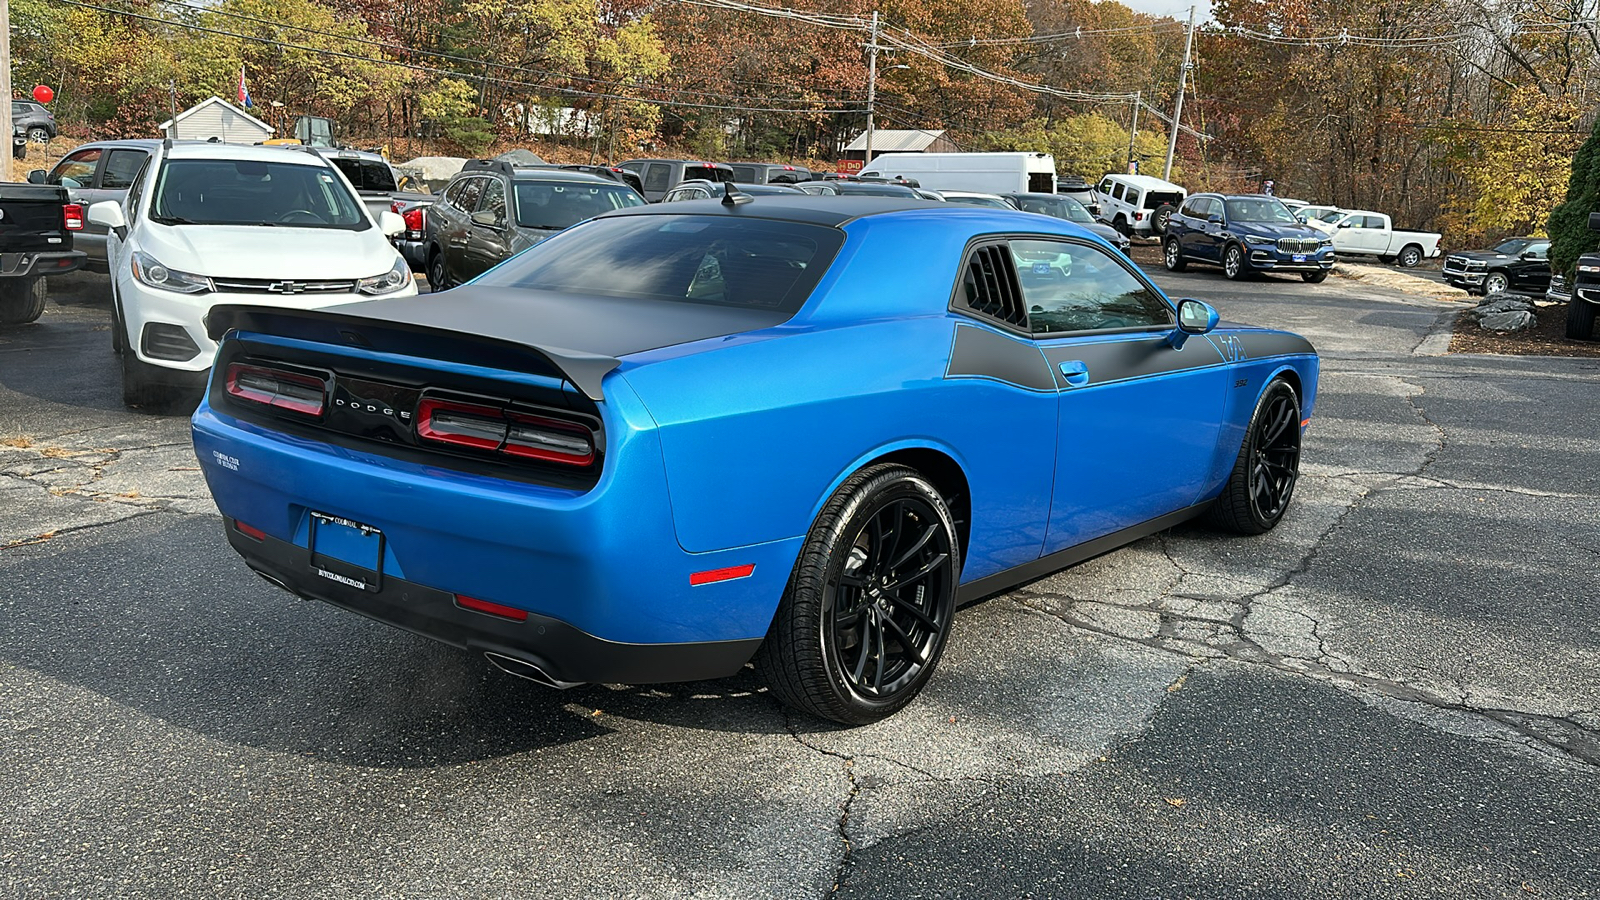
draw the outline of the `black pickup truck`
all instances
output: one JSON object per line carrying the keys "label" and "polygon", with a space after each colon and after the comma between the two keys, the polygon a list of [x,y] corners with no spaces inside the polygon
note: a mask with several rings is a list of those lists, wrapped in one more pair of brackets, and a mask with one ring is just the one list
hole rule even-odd
{"label": "black pickup truck", "polygon": [[58,185],[0,183],[0,327],[32,322],[42,314],[47,294],[45,277],[72,271],[84,266],[85,253],[73,249],[73,233],[83,228],[85,209],[68,202],[66,189]]}

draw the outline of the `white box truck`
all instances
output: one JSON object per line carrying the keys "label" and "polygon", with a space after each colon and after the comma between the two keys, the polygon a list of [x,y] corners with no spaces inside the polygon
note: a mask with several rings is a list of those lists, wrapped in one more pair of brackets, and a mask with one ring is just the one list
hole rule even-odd
{"label": "white box truck", "polygon": [[929,153],[895,153],[880,154],[860,171],[859,175],[892,178],[899,176],[917,181],[921,187],[933,190],[960,190],[991,193],[1031,192],[1056,193],[1056,171],[1053,156],[1047,153],[1019,152]]}

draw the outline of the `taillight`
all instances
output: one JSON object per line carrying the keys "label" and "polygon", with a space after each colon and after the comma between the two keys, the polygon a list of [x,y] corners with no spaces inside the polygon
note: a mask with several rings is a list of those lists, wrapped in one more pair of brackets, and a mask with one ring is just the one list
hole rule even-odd
{"label": "taillight", "polygon": [[67,203],[63,208],[65,231],[81,231],[84,227],[85,216],[83,205],[75,203]]}
{"label": "taillight", "polygon": [[403,203],[399,200],[392,200],[391,205],[391,211],[401,215]]}
{"label": "taillight", "polygon": [[236,363],[228,366],[225,378],[225,392],[237,400],[320,418],[326,410],[327,385],[325,381],[314,376],[272,368]]}
{"label": "taillight", "polygon": [[578,423],[553,419],[485,405],[444,400],[430,397],[419,402],[415,418],[418,438],[432,442],[494,452],[510,456],[574,466],[588,466],[594,461],[596,453],[593,431]]}
{"label": "taillight", "polygon": [[407,229],[413,231],[420,231],[424,230],[424,209],[421,207],[416,207],[404,213],[403,218]]}
{"label": "taillight", "polygon": [[1135,221],[1141,221],[1144,217],[1144,213],[1136,211],[1134,214]]}

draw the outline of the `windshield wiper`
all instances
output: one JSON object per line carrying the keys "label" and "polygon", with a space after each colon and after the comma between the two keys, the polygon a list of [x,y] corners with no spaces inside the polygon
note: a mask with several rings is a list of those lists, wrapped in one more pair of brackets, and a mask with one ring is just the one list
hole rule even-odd
{"label": "windshield wiper", "polygon": [[164,216],[153,214],[149,215],[150,220],[159,224],[170,225],[180,225],[197,224],[186,218],[175,216]]}

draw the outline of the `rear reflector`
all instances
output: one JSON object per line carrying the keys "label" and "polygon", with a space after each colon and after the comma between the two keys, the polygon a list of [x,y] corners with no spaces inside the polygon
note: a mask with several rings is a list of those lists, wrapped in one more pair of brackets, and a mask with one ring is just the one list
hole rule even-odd
{"label": "rear reflector", "polygon": [[696,586],[748,577],[753,574],[754,564],[743,565],[721,568],[694,573],[690,575],[690,586]]}
{"label": "rear reflector", "polygon": [[259,541],[263,541],[267,536],[263,531],[236,519],[234,523],[236,530],[250,538]]}
{"label": "rear reflector", "polygon": [[581,424],[517,412],[501,408],[425,397],[418,405],[415,419],[418,437],[428,441],[496,452],[504,455],[574,466],[587,466],[594,462],[596,453],[593,432]]}
{"label": "rear reflector", "polygon": [[461,595],[454,595],[456,603],[459,607],[469,610],[496,616],[516,621],[526,621],[529,615],[527,611]]}
{"label": "rear reflector", "polygon": [[225,392],[235,399],[315,417],[323,416],[326,406],[327,382],[314,376],[265,367],[234,363],[229,365],[225,381]]}
{"label": "rear reflector", "polygon": [[81,231],[84,227],[84,209],[81,204],[69,203],[63,207],[65,231]]}

